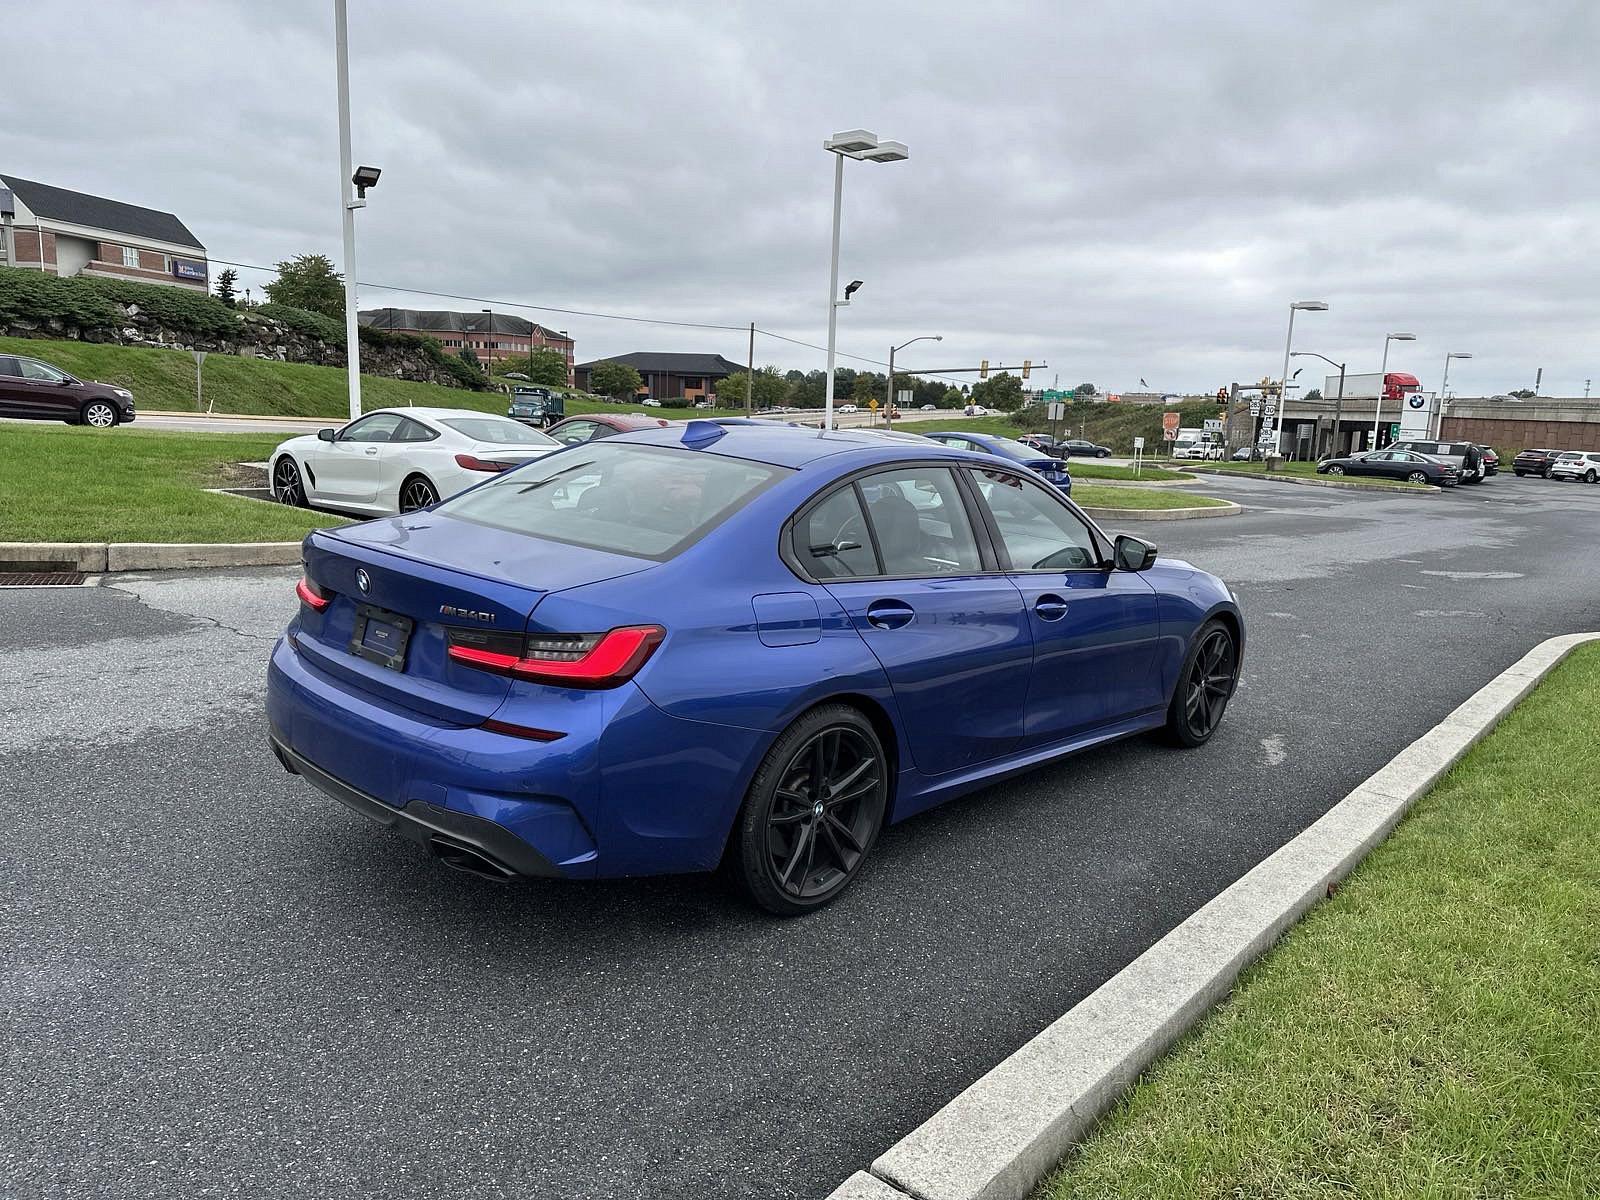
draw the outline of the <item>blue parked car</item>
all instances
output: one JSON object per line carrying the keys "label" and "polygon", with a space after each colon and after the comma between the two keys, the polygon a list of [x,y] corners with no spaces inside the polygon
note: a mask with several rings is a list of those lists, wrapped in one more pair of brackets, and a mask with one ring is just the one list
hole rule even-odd
{"label": "blue parked car", "polygon": [[489,878],[586,878],[725,869],[757,903],[778,914],[803,913],[831,900],[858,874],[883,827],[1017,771],[1132,734],[1164,728],[1182,746],[1210,739],[1236,686],[1244,635],[1240,610],[1222,582],[1134,537],[1109,537],[1055,490],[992,456],[858,434],[695,422],[572,445],[416,513],[314,532],[305,539],[299,610],[271,655],[267,704],[272,747],[284,766],[355,810],[424,844],[445,864]]}
{"label": "blue parked car", "polygon": [[994,455],[1026,467],[1070,495],[1072,482],[1066,462],[1019,441],[996,435],[958,431],[954,432],[934,432],[923,435],[953,448]]}

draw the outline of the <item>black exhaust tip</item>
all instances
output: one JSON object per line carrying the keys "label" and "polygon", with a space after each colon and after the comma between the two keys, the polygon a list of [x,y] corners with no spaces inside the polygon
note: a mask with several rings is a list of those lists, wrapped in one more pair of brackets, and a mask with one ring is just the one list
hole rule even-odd
{"label": "black exhaust tip", "polygon": [[507,883],[517,878],[517,872],[480,849],[441,835],[436,834],[428,840],[428,847],[433,856],[446,866],[470,875],[496,883]]}

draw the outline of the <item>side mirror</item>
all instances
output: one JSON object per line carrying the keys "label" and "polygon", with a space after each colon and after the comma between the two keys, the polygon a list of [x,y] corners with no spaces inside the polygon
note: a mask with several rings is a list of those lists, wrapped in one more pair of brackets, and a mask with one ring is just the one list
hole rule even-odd
{"label": "side mirror", "polygon": [[335,441],[336,431],[331,428],[318,429],[317,436],[319,440],[330,443]]}
{"label": "side mirror", "polygon": [[1128,535],[1119,535],[1115,538],[1113,555],[1115,568],[1133,572],[1141,572],[1153,565],[1157,558],[1158,550],[1154,544],[1139,538]]}
{"label": "side mirror", "polygon": [[67,387],[76,385],[78,381],[70,377],[66,377],[58,381],[58,386]]}

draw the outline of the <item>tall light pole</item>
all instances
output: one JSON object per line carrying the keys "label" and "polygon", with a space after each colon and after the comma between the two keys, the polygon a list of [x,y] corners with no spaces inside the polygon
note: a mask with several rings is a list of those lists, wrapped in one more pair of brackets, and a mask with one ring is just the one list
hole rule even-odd
{"label": "tall light pole", "polygon": [[1434,430],[1435,436],[1442,435],[1442,425],[1443,407],[1446,400],[1449,364],[1452,359],[1469,359],[1474,356],[1469,352],[1448,352],[1445,358],[1441,387],[1436,409],[1437,425]]}
{"label": "tall light pole", "polygon": [[1336,407],[1333,432],[1332,452],[1337,456],[1340,436],[1342,432],[1342,404],[1346,373],[1346,364],[1335,362],[1328,357],[1315,352],[1293,352],[1293,356],[1310,356],[1318,358],[1339,369],[1339,381],[1337,386]]}
{"label": "tall light pole", "polygon": [[849,303],[849,295],[860,283],[853,284],[841,300],[838,295],[838,268],[842,198],[843,162],[846,157],[873,162],[893,162],[909,158],[907,147],[901,142],[881,140],[870,131],[857,129],[837,133],[824,143],[824,149],[836,156],[834,180],[828,309],[827,354],[824,431],[833,428],[834,378],[836,355],[836,329],[838,308]]}
{"label": "tall light pole", "polygon": [[351,193],[353,165],[351,146],[347,35],[346,0],[335,0],[337,84],[342,205],[343,257],[344,262],[349,413],[351,420],[358,418],[362,411],[359,353],[354,216],[356,208],[364,205],[364,200],[359,200]]}
{"label": "tall light pole", "polygon": [[1376,449],[1378,441],[1382,403],[1386,386],[1387,358],[1390,341],[1416,341],[1415,335],[1408,333],[1393,333],[1386,336],[1381,364],[1372,435],[1372,444],[1368,449]]}
{"label": "tall light pole", "polygon": [[923,335],[911,339],[897,346],[891,346],[889,353],[885,420],[887,425],[891,420],[889,415],[894,409],[894,359],[897,351],[917,342],[925,340],[942,341],[942,335]]}
{"label": "tall light pole", "polygon": [[1289,307],[1289,317],[1282,373],[1280,377],[1283,381],[1273,427],[1273,453],[1279,453],[1281,448],[1281,434],[1285,410],[1288,398],[1289,368],[1295,314],[1297,310],[1316,311],[1327,311],[1328,303],[1321,301],[1301,301],[1292,303]]}
{"label": "tall light pole", "polygon": [[493,359],[492,347],[493,331],[493,314],[491,308],[485,308],[481,310],[486,319],[486,330],[484,338],[484,356],[485,372],[492,385],[493,369],[492,365]]}

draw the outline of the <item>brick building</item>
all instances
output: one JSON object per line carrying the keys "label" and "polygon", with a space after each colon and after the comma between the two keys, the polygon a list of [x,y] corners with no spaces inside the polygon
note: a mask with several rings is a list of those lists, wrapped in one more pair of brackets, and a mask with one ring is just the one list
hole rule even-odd
{"label": "brick building", "polygon": [[716,354],[656,352],[634,352],[577,365],[575,372],[576,386],[590,391],[590,370],[601,362],[614,362],[633,367],[641,376],[642,384],[639,397],[662,400],[677,399],[693,401],[707,398],[724,378],[747,368]]}
{"label": "brick building", "polygon": [[82,275],[120,278],[181,287],[204,293],[210,289],[206,249],[174,214],[31,181],[7,174],[0,176],[0,264],[67,277]]}
{"label": "brick building", "polygon": [[553,331],[521,317],[484,311],[474,312],[381,308],[361,311],[357,320],[362,324],[389,331],[432,337],[453,353],[469,347],[484,362],[528,356],[533,349],[551,349],[562,354],[567,364],[568,384],[572,383],[575,341],[566,331]]}

